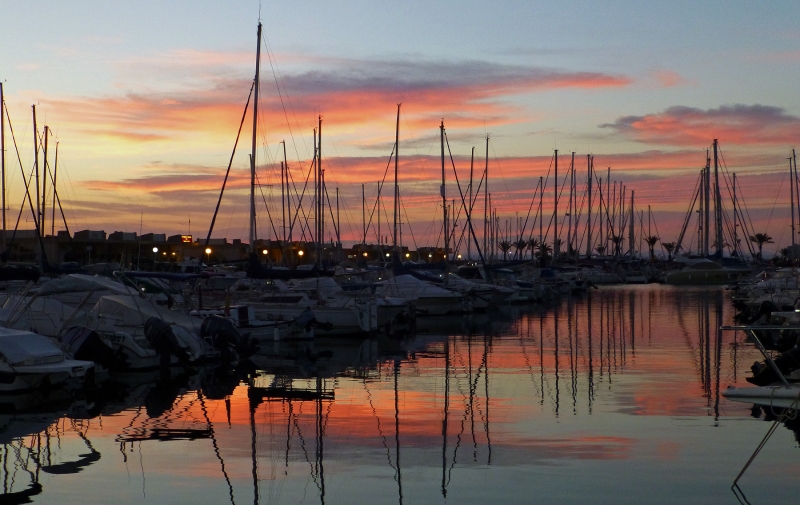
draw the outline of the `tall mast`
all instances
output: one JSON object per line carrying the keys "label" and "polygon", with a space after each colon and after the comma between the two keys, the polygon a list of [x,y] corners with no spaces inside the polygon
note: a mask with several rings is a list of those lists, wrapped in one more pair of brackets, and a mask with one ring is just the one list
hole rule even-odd
{"label": "tall mast", "polygon": [[46,186],[48,167],[48,146],[49,128],[46,124],[43,131],[44,139],[42,184],[41,207],[41,212],[39,226],[41,234],[44,238],[45,232],[46,200]]}
{"label": "tall mast", "polygon": [[260,56],[262,28],[261,22],[259,20],[257,31],[257,42],[256,67],[254,88],[253,117],[253,125],[251,151],[251,155],[250,159],[251,165],[250,198],[250,211],[249,234],[250,250],[251,254],[255,254],[256,226],[255,191],[256,161],[257,125],[258,117],[258,106],[260,82]]}
{"label": "tall mast", "polygon": [[2,206],[2,246],[5,250],[6,216],[6,194],[5,185],[6,181],[5,170],[5,140],[4,136],[5,124],[5,110],[3,88],[3,83],[0,81],[0,190],[3,194],[0,198],[0,203]]}
{"label": "tall mast", "polygon": [[792,158],[788,158],[789,164],[790,191],[790,201],[791,223],[791,245],[793,249],[795,245],[795,218],[794,193],[795,187],[793,179],[793,175]]}
{"label": "tall mast", "polygon": [[339,201],[339,189],[336,185],[336,224],[337,248],[341,245],[340,225]]}
{"label": "tall mast", "polygon": [[734,227],[733,225],[734,240],[733,249],[736,253],[738,260],[739,255],[738,234],[738,211],[737,207],[736,180],[736,173],[734,172],[732,177],[733,183],[733,215]]}
{"label": "tall mast", "polygon": [[59,142],[56,143],[55,160],[53,176],[53,187],[52,189],[53,193],[51,209],[51,236],[55,237],[55,211],[57,192],[56,186],[57,182],[57,174],[58,156],[58,152]]}
{"label": "tall mast", "polygon": [[441,181],[440,192],[442,200],[443,210],[444,250],[445,272],[445,285],[447,282],[447,266],[449,243],[449,229],[447,219],[447,208],[445,182],[445,160],[444,137],[444,130],[443,119],[440,125],[441,164]]}
{"label": "tall mast", "polygon": [[484,254],[489,255],[488,249],[489,243],[488,232],[489,234],[489,222],[490,216],[489,212],[488,191],[488,154],[489,136],[487,133],[486,138],[485,168],[484,177],[484,221],[483,248]]}
{"label": "tall mast", "polygon": [[398,223],[399,206],[398,183],[399,149],[399,129],[400,109],[401,105],[399,102],[397,105],[396,130],[395,155],[394,178],[394,194],[393,223],[393,245],[394,253],[397,254],[397,238],[398,231],[397,227]]}
{"label": "tall mast", "polygon": [[[291,244],[292,240],[292,231],[291,198],[289,180],[289,170],[287,157],[286,152],[286,144],[284,139],[283,144],[284,166],[284,173],[286,188],[285,192],[286,194],[286,208],[289,225],[288,230],[288,239]],[[286,233],[283,234],[286,236]]]}
{"label": "tall mast", "polygon": [[319,208],[319,219],[318,260],[318,266],[321,266],[322,256],[324,249],[325,235],[325,199],[326,195],[325,192],[324,171],[322,167],[322,121],[321,114],[318,118],[318,123],[317,162],[317,170],[319,174],[318,178],[319,188],[318,198]]}
{"label": "tall mast", "polygon": [[[468,216],[471,221],[471,213],[473,202],[473,179],[474,157],[474,145],[471,152],[470,173],[470,177],[468,189],[469,197],[469,203]],[[467,240],[467,259],[469,260],[471,257],[471,245],[472,241]],[[470,220],[469,224],[471,229],[472,225]]]}
{"label": "tall mast", "polygon": [[795,193],[797,196],[798,214],[798,218],[800,218],[800,188],[797,187],[798,182],[798,173],[797,168],[796,153],[794,147],[792,150],[792,157],[794,164],[794,174],[792,179],[792,183],[796,189]]}
{"label": "tall mast", "polygon": [[378,242],[378,249],[382,254],[382,247],[381,224],[381,181],[378,181],[378,187],[377,185],[378,190],[377,199],[377,213],[378,215],[377,220]]}
{"label": "tall mast", "polygon": [[706,255],[710,255],[710,244],[709,240],[710,224],[710,159],[708,155],[708,149],[707,152],[707,159],[704,178],[704,208],[703,217],[704,221],[703,230],[703,250],[701,254]]}
{"label": "tall mast", "polygon": [[599,244],[602,245],[604,237],[604,230],[603,207],[603,198],[602,181],[602,177],[598,178],[598,183],[599,203],[598,207],[599,225]]}
{"label": "tall mast", "polygon": [[312,240],[314,244],[315,262],[316,264],[317,247],[317,243],[319,240],[319,201],[318,203],[319,195],[318,169],[317,150],[317,138],[316,129],[312,129],[313,143],[313,158],[312,162],[314,181],[313,199],[314,209],[314,216],[315,230],[313,234]]}
{"label": "tall mast", "polygon": [[611,203],[611,189],[610,170],[610,166],[607,169],[607,182],[605,206],[606,229],[605,236],[605,242],[606,254],[608,254],[609,242],[609,236],[612,232],[611,227],[611,222],[609,219],[609,206]]}
{"label": "tall mast", "polygon": [[544,258],[543,228],[543,201],[544,193],[543,178],[544,177],[540,176],[539,181],[540,194],[539,203],[539,210],[538,214],[539,218],[539,237],[540,267],[545,267]]}
{"label": "tall mast", "polygon": [[[285,180],[285,161],[281,161],[281,207],[283,230],[282,237],[282,241],[285,245],[287,237],[286,233],[287,231],[286,221],[285,188],[284,184]],[[281,141],[284,145],[284,154],[285,152],[285,141]]]}
{"label": "tall mast", "polygon": [[571,162],[569,179],[570,183],[569,204],[568,238],[567,253],[571,253],[573,246],[573,221],[574,207],[573,203],[574,193],[573,194],[575,174],[574,169],[574,163],[575,153],[572,151],[572,158]]}
{"label": "tall mast", "polygon": [[632,189],[630,199],[630,212],[629,235],[629,245],[630,257],[633,258],[635,253],[635,241],[634,224],[635,220],[634,203],[634,191]]}
{"label": "tall mast", "polygon": [[35,220],[37,228],[37,233],[41,236],[41,231],[39,227],[40,217],[40,187],[39,185],[40,181],[39,174],[39,141],[37,125],[35,105],[32,105],[33,117],[34,148],[35,156],[34,163],[35,169],[36,191],[36,213]]}
{"label": "tall mast", "polygon": [[592,155],[587,154],[588,191],[587,228],[587,239],[586,258],[590,260],[592,252]]}
{"label": "tall mast", "polygon": [[559,188],[558,179],[558,151],[557,148],[554,152],[555,163],[554,164],[555,169],[554,172],[554,211],[553,215],[554,231],[553,254],[553,262],[558,261],[559,251],[560,248],[558,242],[559,237],[558,216],[558,186]]}
{"label": "tall mast", "polygon": [[362,244],[366,244],[366,228],[365,205],[365,185],[366,184],[362,183],[362,223],[363,237]]}
{"label": "tall mast", "polygon": [[723,237],[722,214],[721,195],[719,181],[719,173],[718,169],[719,165],[718,160],[718,139],[714,139],[714,166],[715,188],[715,218],[716,240],[716,250],[721,257],[723,253]]}

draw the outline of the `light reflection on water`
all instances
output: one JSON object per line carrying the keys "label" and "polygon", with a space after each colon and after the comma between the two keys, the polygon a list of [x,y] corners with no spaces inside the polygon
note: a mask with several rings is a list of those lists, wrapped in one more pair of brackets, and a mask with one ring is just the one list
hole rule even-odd
{"label": "light reflection on water", "polygon": [[[719,391],[732,384],[742,385],[749,367],[759,356],[740,333],[717,331],[718,326],[732,322],[733,311],[726,293],[714,290],[643,286],[607,288],[548,307],[507,307],[484,315],[420,320],[417,335],[359,340],[322,340],[303,346],[276,344],[254,359],[254,369],[227,373],[204,371],[192,376],[129,375],[81,398],[20,396],[3,398],[0,432],[4,500],[8,503],[281,503],[737,503],[729,485],[769,428],[761,412],[754,414],[747,405],[725,401]],[[781,427],[739,483],[753,503],[779,503],[798,496],[798,445],[793,432]]]}

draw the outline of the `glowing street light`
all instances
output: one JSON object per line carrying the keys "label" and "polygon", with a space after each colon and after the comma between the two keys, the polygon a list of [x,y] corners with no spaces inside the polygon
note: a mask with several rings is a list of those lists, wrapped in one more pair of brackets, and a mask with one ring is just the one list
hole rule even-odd
{"label": "glowing street light", "polygon": [[304,251],[300,250],[299,252],[298,250],[298,255],[302,257],[304,255]]}
{"label": "glowing street light", "polygon": [[154,254],[154,262],[158,260],[157,259],[158,247],[153,247],[152,250]]}
{"label": "glowing street light", "polygon": [[207,263],[210,263],[210,255],[212,251],[211,248],[207,248],[206,247],[205,252],[207,256]]}

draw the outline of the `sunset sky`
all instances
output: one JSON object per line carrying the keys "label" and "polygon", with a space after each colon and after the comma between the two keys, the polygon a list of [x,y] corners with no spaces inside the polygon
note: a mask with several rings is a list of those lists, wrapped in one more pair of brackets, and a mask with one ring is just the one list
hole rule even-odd
{"label": "sunset sky", "polygon": [[[279,167],[284,139],[293,181],[301,188],[312,153],[312,131],[320,114],[323,119],[323,160],[331,203],[339,186],[343,242],[361,241],[361,184],[365,182],[368,205],[373,205],[394,144],[396,104],[402,103],[400,126],[400,190],[404,203],[403,242],[411,247],[441,242],[439,122],[443,120],[463,189],[469,176],[470,150],[475,147],[475,177],[479,180],[485,162],[485,135],[489,133],[489,188],[502,222],[526,216],[539,177],[547,172],[554,148],[559,150],[559,178],[564,175],[572,151],[576,152],[579,191],[583,192],[587,154],[594,154],[595,169],[635,190],[637,209],[651,208],[662,240],[675,241],[708,147],[718,137],[728,172],[737,172],[755,230],[774,236],[773,250],[790,242],[788,159],[800,135],[800,30],[796,26],[800,5],[792,1],[624,2],[446,2],[262,2],[231,2],[0,2],[0,74],[24,172],[29,175],[33,165],[31,105],[36,104],[39,129],[48,124],[59,143],[59,192],[71,230],[101,229],[146,232],[187,233],[205,237],[253,78],[259,8],[264,31],[258,141],[260,238],[272,238],[273,231],[263,207],[266,201],[280,231]],[[246,238],[251,120],[248,113],[214,237]],[[9,184],[9,226],[13,227],[22,203],[23,179],[7,124],[6,159]],[[391,216],[391,189],[386,186],[382,235]],[[459,198],[448,159],[448,198]],[[29,211],[25,210],[20,227],[33,228]],[[552,205],[552,176],[544,212]]]}

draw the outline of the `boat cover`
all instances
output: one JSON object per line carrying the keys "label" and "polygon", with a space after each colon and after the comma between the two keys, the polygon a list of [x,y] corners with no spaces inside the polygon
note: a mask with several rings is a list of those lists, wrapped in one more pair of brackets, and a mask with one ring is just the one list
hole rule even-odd
{"label": "boat cover", "polygon": [[23,365],[51,363],[64,360],[64,352],[51,340],[35,333],[19,330],[0,328],[0,353],[10,365]]}
{"label": "boat cover", "polygon": [[45,282],[38,290],[39,296],[46,296],[60,293],[98,291],[107,290],[122,294],[127,294],[133,291],[122,284],[112,279],[104,277],[81,274],[73,274]]}

